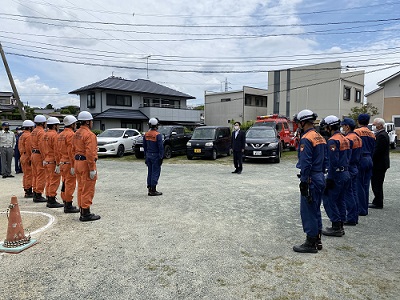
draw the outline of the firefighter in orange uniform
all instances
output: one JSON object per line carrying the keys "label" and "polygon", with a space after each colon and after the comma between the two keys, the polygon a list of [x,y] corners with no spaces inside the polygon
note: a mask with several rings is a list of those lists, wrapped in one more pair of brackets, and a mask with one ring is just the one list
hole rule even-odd
{"label": "firefighter in orange uniform", "polygon": [[24,120],[22,126],[24,131],[23,132],[19,139],[18,147],[20,154],[20,159],[21,165],[23,172],[23,186],[25,193],[25,198],[33,198],[32,181],[32,177],[31,156],[32,152],[31,139],[31,133],[35,125],[34,121],[28,120]]}
{"label": "firefighter in orange uniform", "polygon": [[38,115],[33,119],[36,126],[31,133],[31,140],[32,152],[31,156],[32,168],[32,178],[33,198],[33,202],[47,202],[47,199],[42,196],[42,194],[44,191],[46,183],[46,179],[45,170],[43,164],[44,158],[43,138],[45,133],[44,129],[46,125],[46,117],[42,115]]}
{"label": "firefighter in orange uniform", "polygon": [[54,117],[49,117],[47,120],[47,127],[48,129],[44,136],[43,140],[45,157],[43,164],[45,168],[46,176],[46,184],[47,208],[56,208],[63,207],[64,205],[56,201],[57,192],[60,182],[61,175],[60,174],[60,166],[56,163],[56,159],[57,153],[56,143],[58,136],[58,131],[60,122],[58,118]]}
{"label": "firefighter in orange uniform", "polygon": [[95,191],[95,186],[97,178],[97,170],[96,166],[97,156],[97,139],[95,134],[90,130],[93,126],[93,117],[88,111],[81,111],[78,116],[78,120],[82,124],[73,137],[73,150],[75,162],[74,164],[78,185],[78,204],[80,208],[80,221],[84,222],[87,221],[94,221],[100,219],[99,215],[91,214],[90,209]]}
{"label": "firefighter in orange uniform", "polygon": [[73,196],[76,186],[76,178],[74,168],[74,157],[72,149],[72,141],[76,127],[77,119],[71,115],[67,115],[63,120],[65,128],[58,136],[57,143],[57,150],[56,161],[60,168],[62,179],[61,197],[64,203],[64,213],[78,213],[79,209],[75,206],[72,205]]}

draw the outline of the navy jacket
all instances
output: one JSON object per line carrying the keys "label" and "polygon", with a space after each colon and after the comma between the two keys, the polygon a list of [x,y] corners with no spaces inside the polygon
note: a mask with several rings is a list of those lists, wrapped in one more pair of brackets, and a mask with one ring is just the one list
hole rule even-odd
{"label": "navy jacket", "polygon": [[236,138],[235,137],[236,132],[234,131],[233,130],[232,137],[231,141],[232,140],[231,144],[233,152],[234,151],[241,151],[245,149],[245,142],[246,138],[245,136],[245,132],[241,130],[240,129]]}

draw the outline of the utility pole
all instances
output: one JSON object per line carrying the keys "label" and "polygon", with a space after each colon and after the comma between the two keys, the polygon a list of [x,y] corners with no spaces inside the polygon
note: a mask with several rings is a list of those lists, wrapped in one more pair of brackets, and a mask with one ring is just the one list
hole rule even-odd
{"label": "utility pole", "polygon": [[13,91],[14,97],[16,100],[19,110],[21,117],[23,121],[26,120],[26,116],[24,108],[22,103],[20,100],[20,98],[15,85],[12,75],[7,62],[1,43],[0,44],[0,51],[1,55],[7,74]]}

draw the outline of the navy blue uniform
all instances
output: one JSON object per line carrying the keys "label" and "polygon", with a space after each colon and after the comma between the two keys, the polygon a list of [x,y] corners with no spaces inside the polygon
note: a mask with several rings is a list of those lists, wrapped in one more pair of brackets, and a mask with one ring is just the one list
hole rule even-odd
{"label": "navy blue uniform", "polygon": [[320,210],[322,193],[323,193],[325,185],[324,174],[324,170],[326,166],[326,141],[313,127],[304,133],[301,137],[298,155],[299,159],[297,166],[300,168],[300,181],[309,183],[310,197],[302,196],[300,198],[300,211],[304,233],[311,237],[316,237],[322,228],[321,212]]}
{"label": "navy blue uniform", "polygon": [[373,163],[372,158],[372,153],[374,152],[375,142],[375,137],[374,133],[365,126],[353,130],[358,134],[362,140],[362,152],[360,161],[358,178],[357,183],[357,190],[359,202],[359,215],[365,216],[368,215],[369,193],[369,189],[371,180]]}
{"label": "navy blue uniform", "polygon": [[18,173],[22,173],[22,170],[20,160],[20,154],[18,146],[19,142],[19,139],[22,134],[23,133],[18,133],[20,134],[16,134],[16,144],[14,150],[14,157],[15,167],[15,171],[18,175]]}
{"label": "navy blue uniform", "polygon": [[350,182],[348,187],[345,192],[344,196],[347,214],[346,221],[352,223],[358,223],[358,214],[359,210],[358,205],[358,195],[357,190],[358,170],[360,162],[362,151],[362,140],[357,134],[353,132],[349,132],[345,137],[350,141],[351,145],[351,157],[349,162],[349,166]]}
{"label": "navy blue uniform", "polygon": [[349,163],[351,156],[351,148],[350,141],[343,136],[340,131],[336,131],[328,141],[327,143],[328,161],[328,168],[327,181],[334,181],[334,186],[327,190],[327,194],[323,199],[324,208],[331,222],[346,222],[346,208],[344,198],[344,192],[348,189],[348,185],[350,181],[349,167]]}
{"label": "navy blue uniform", "polygon": [[147,184],[149,187],[157,185],[160,175],[161,170],[161,166],[164,155],[164,151],[162,135],[155,129],[151,129],[144,135],[143,142],[144,150],[146,158],[146,162],[148,169]]}

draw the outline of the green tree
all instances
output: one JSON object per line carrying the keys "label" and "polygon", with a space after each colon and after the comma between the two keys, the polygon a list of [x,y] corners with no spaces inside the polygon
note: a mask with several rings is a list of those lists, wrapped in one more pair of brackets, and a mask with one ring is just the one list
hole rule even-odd
{"label": "green tree", "polygon": [[51,104],[47,104],[45,108],[46,109],[54,109],[53,105]]}
{"label": "green tree", "polygon": [[193,108],[195,110],[204,110],[204,105],[200,105]]}
{"label": "green tree", "polygon": [[364,105],[353,107],[351,108],[351,112],[348,117],[354,119],[357,123],[357,121],[359,114],[367,113],[368,114],[371,116],[374,116],[379,114],[378,108],[369,103]]}
{"label": "green tree", "polygon": [[[245,123],[241,124],[240,129],[244,131],[246,131],[251,127],[254,125],[254,121],[246,121]],[[235,120],[231,120],[230,123],[233,126],[236,121]]]}

